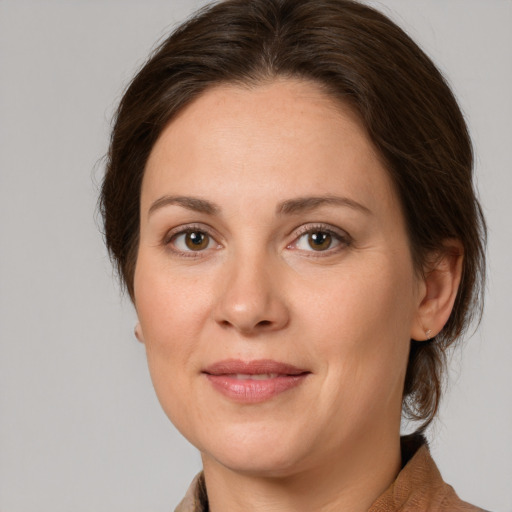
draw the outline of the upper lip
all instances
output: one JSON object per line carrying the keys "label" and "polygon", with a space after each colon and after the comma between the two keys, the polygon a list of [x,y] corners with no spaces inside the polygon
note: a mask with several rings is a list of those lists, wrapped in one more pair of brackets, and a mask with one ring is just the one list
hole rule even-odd
{"label": "upper lip", "polygon": [[211,375],[222,375],[243,374],[248,375],[269,374],[292,375],[298,375],[310,372],[309,371],[290,364],[267,359],[262,359],[246,361],[235,359],[226,359],[212,364],[203,369],[203,373]]}

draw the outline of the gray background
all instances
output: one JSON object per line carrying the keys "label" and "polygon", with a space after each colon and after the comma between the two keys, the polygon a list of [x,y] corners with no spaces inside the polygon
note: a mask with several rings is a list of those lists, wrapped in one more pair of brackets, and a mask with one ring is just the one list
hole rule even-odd
{"label": "gray background", "polygon": [[[132,336],[135,315],[129,302],[119,296],[94,214],[112,112],[124,86],[158,39],[202,2],[182,0],[120,1],[0,0],[0,238],[1,242],[0,265],[0,512],[169,511],[179,500],[200,465],[199,457],[174,429],[159,408],[150,383],[143,348]],[[431,432],[432,450],[444,476],[464,499],[496,511],[512,511],[512,421],[511,230],[512,8],[511,0],[387,0],[374,3],[398,21],[428,52],[447,75],[465,111],[475,143],[479,186],[490,227],[489,259],[490,273],[486,310],[481,328],[452,360],[450,386],[438,421]]]}

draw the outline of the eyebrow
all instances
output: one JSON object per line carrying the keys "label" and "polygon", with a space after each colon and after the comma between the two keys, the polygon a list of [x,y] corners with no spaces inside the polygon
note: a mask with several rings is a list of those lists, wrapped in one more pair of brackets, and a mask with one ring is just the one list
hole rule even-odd
{"label": "eyebrow", "polygon": [[211,215],[219,213],[220,209],[218,206],[211,202],[203,199],[186,196],[170,196],[166,195],[158,199],[152,203],[148,211],[148,215],[150,215],[159,209],[169,205],[178,205],[184,208],[194,211]]}
{"label": "eyebrow", "polygon": [[365,206],[349,198],[330,195],[323,196],[315,196],[298,198],[285,201],[277,206],[277,213],[283,215],[289,215],[311,211],[322,206],[329,205],[348,207],[352,209],[360,211],[366,214],[372,214],[371,210]]}
{"label": "eyebrow", "polygon": [[[303,197],[287,200],[279,204],[276,209],[277,215],[290,215],[307,212],[323,206],[331,205],[351,208],[362,212],[366,214],[372,214],[371,210],[365,206],[349,198],[329,195],[323,196],[313,196]],[[190,210],[211,215],[219,214],[221,209],[214,203],[207,200],[189,196],[172,196],[166,195],[158,199],[152,203],[148,211],[149,216],[157,210],[170,205],[177,205]]]}

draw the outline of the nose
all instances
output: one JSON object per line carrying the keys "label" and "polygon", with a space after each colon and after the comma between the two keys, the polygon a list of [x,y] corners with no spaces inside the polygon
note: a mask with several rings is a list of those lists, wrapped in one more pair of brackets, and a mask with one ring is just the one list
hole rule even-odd
{"label": "nose", "polygon": [[271,262],[263,258],[243,258],[226,264],[228,267],[226,272],[222,277],[221,291],[214,309],[215,321],[224,328],[231,328],[246,336],[252,336],[262,333],[266,333],[282,329],[288,325],[290,319],[289,310],[285,298],[285,288],[280,284],[278,262]]}

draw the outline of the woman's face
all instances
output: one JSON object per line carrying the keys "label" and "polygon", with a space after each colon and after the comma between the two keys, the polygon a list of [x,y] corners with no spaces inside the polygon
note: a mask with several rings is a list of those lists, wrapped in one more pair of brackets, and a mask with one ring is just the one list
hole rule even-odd
{"label": "woman's face", "polygon": [[418,312],[423,286],[415,277],[400,205],[389,178],[356,115],[327,96],[315,84],[285,79],[252,88],[225,84],[209,90],[178,115],[162,133],[149,158],[142,186],[140,240],[134,283],[136,305],[154,387],[165,412],[181,432],[202,452],[205,463],[263,475],[284,475],[318,465],[398,435],[403,386],[412,329],[418,325]]}

